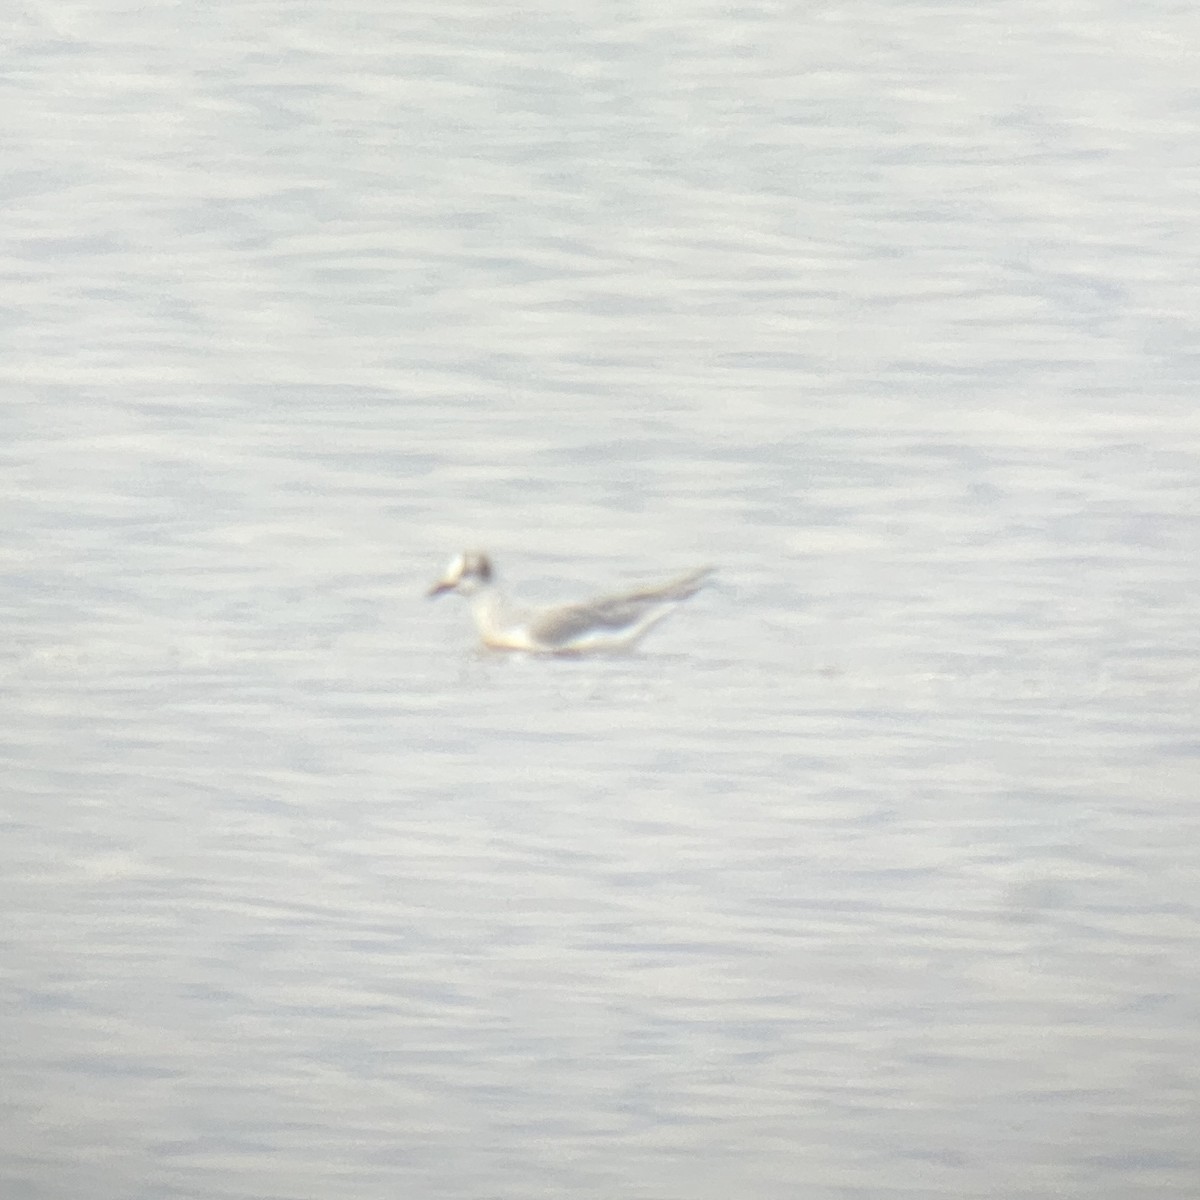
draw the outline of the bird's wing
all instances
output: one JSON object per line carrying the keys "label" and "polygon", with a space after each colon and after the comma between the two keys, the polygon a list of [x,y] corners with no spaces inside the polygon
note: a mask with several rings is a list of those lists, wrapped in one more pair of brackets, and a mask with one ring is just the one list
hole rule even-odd
{"label": "bird's wing", "polygon": [[602,630],[616,633],[633,629],[657,606],[680,601],[694,595],[714,568],[706,567],[691,572],[660,585],[600,598],[593,601],[550,610],[540,615],[531,623],[530,632],[538,641],[546,645],[563,645],[587,634]]}

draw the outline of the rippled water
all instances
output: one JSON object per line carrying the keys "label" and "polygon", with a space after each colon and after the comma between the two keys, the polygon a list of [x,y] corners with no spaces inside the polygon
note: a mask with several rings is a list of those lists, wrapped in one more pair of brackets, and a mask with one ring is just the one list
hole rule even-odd
{"label": "rippled water", "polygon": [[[1197,296],[1200,203],[1189,172],[1198,130],[1187,17],[1173,4],[1054,9],[1010,2],[974,13],[880,3],[818,9],[390,7],[25,8],[10,23],[4,276],[2,822],[4,1199],[454,1197],[1190,1198],[1197,1178],[1198,953]],[[452,552],[483,544],[527,598],[571,598],[712,560],[720,577],[629,657],[558,662],[480,655],[457,597],[429,605],[422,594]]]}

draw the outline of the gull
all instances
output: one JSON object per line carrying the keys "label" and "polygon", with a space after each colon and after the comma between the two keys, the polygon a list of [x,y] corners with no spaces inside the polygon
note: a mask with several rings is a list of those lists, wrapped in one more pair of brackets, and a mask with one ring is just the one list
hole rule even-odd
{"label": "gull", "polygon": [[456,556],[427,594],[431,598],[453,590],[471,601],[473,616],[483,644],[492,648],[561,655],[624,650],[633,646],[648,630],[675,610],[678,603],[694,595],[714,569],[710,567],[699,568],[661,584],[574,604],[532,610],[511,604],[499,586],[490,558],[482,552],[465,552]]}

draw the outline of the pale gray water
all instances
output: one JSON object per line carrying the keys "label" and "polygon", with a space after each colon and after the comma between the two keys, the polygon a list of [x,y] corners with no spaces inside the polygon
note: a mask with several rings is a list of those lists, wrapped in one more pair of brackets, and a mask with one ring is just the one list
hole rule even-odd
{"label": "pale gray water", "polygon": [[[3,910],[0,1193],[5,1200],[615,1199],[1194,1198],[1200,1178],[1200,923],[1198,917],[1200,109],[1190,5],[929,6],[877,2],[812,8],[588,5],[23,7],[6,21],[3,274]],[[567,599],[713,560],[721,577],[627,659],[554,663],[476,655],[464,606],[421,598],[452,552],[486,545],[519,592]]]}

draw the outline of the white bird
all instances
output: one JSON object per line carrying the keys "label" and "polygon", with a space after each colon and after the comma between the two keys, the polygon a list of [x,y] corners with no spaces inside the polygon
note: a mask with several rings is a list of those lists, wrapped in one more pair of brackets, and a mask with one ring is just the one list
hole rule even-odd
{"label": "white bird", "polygon": [[473,616],[482,641],[488,647],[558,655],[629,649],[681,602],[697,592],[714,568],[699,568],[662,584],[580,603],[533,610],[512,605],[498,585],[490,559],[482,552],[465,552],[455,557],[427,595],[433,597],[452,590],[471,600]]}

